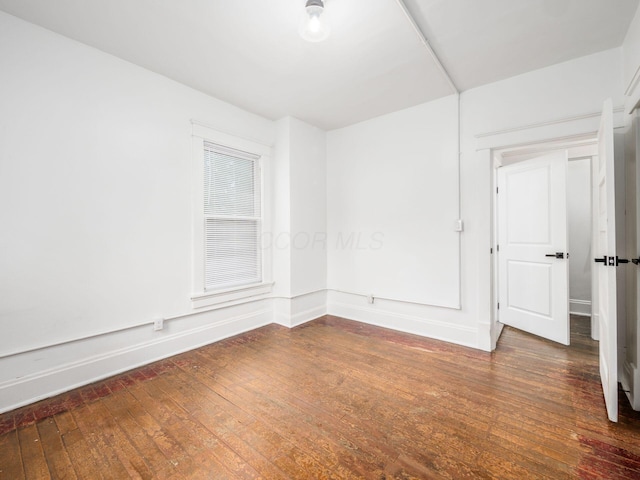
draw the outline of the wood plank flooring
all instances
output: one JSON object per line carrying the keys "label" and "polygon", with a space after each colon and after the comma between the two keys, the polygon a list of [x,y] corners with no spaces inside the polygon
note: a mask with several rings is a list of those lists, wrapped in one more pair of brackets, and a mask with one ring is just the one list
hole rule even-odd
{"label": "wood plank flooring", "polygon": [[572,346],[564,347],[506,327],[496,351],[491,354],[328,316],[291,330],[273,325],[168,359],[0,416],[0,479],[30,478],[95,479],[157,478],[248,479],[360,478],[375,479],[485,478],[514,479],[640,479],[640,413],[632,411],[620,391],[620,423],[608,423],[599,384],[596,343],[588,337],[588,319],[572,318]]}

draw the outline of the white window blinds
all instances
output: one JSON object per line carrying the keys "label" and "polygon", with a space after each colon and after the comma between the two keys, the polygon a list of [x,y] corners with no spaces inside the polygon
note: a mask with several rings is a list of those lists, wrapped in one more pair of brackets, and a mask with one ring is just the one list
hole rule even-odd
{"label": "white window blinds", "polygon": [[261,206],[259,157],[254,155],[205,142],[204,147],[204,201],[205,245],[205,290],[216,290],[262,282],[261,254],[259,241],[261,229]]}

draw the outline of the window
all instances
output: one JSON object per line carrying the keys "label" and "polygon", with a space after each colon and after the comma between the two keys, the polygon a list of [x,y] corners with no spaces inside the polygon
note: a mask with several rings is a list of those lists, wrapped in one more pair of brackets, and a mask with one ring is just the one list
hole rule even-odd
{"label": "window", "polygon": [[205,291],[216,290],[258,283],[262,281],[261,251],[259,242],[261,231],[261,184],[259,160],[258,156],[235,150],[211,143],[204,142],[204,183]]}
{"label": "window", "polygon": [[263,200],[263,187],[272,147],[219,132],[193,121],[193,169],[194,173],[193,196],[193,292],[191,296],[194,309],[239,300],[246,297],[270,293],[273,283],[264,280],[270,278],[270,257],[263,255],[261,239],[265,231],[265,214]]}

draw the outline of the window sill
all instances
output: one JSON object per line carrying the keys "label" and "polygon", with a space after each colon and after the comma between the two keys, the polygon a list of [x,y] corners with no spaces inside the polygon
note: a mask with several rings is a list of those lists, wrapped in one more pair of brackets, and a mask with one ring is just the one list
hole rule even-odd
{"label": "window sill", "polygon": [[268,283],[264,283],[256,284],[228,289],[195,294],[191,295],[192,307],[196,309],[207,307],[215,305],[239,300],[250,297],[271,293],[274,283],[272,282]]}

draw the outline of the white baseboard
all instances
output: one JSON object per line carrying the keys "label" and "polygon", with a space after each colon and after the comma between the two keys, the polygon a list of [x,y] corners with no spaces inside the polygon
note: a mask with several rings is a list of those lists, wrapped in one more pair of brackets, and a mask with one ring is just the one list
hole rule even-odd
{"label": "white baseboard", "polygon": [[321,290],[313,292],[297,295],[290,298],[274,298],[274,323],[276,323],[291,328],[295,327],[320,317],[327,313],[327,294],[326,290]]}
{"label": "white baseboard", "polygon": [[366,299],[360,296],[343,293],[329,292],[328,296],[327,307],[328,314],[334,315],[368,324],[427,337],[478,349],[478,326],[459,325],[452,322],[431,318],[429,313],[434,308],[411,305],[404,302],[375,300],[374,304],[366,304]]}
{"label": "white baseboard", "polygon": [[640,412],[640,370],[634,365],[626,361],[625,360],[620,378],[620,381],[633,409]]}
{"label": "white baseboard", "polygon": [[290,328],[300,325],[329,313],[365,323],[475,348],[487,349],[479,343],[478,338],[489,334],[484,325],[461,325],[456,322],[460,313],[445,309],[413,305],[403,302],[377,300],[371,305],[361,296],[319,290],[289,298],[268,298],[178,317],[166,322],[163,331],[154,331],[152,325],[148,324],[9,355],[0,359],[0,414],[38,401],[183,352],[191,350],[274,322]]}
{"label": "white baseboard", "polygon": [[569,308],[570,314],[574,315],[585,316],[591,316],[591,301],[575,299],[569,299]]}
{"label": "white baseboard", "polygon": [[[122,332],[116,332],[51,347],[47,347],[12,356],[1,360],[3,374],[0,378],[0,413],[8,411],[132,369],[272,323],[272,310],[270,301],[261,301],[252,304],[205,312],[167,323],[164,330],[156,332],[149,326],[138,327]],[[46,359],[47,368],[43,369],[42,358]]]}

